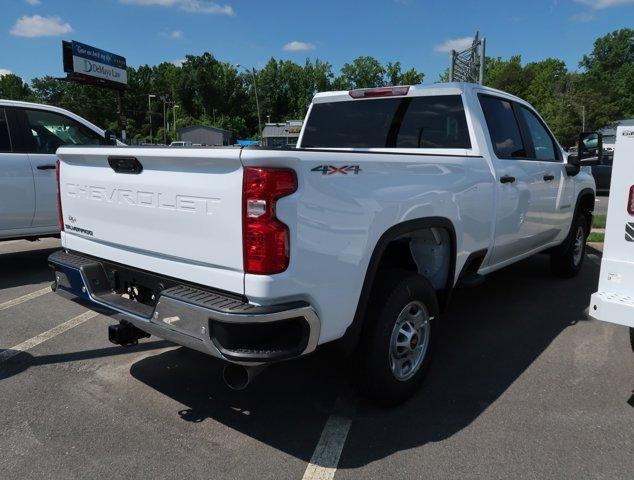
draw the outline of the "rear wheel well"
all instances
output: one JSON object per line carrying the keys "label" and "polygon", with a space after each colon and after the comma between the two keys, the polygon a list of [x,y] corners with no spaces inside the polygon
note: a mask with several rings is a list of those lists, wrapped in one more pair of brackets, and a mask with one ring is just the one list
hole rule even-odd
{"label": "rear wheel well", "polygon": [[583,214],[586,219],[587,234],[589,234],[592,227],[592,221],[593,213],[595,206],[595,197],[593,193],[589,192],[582,194],[579,200],[578,213]]}
{"label": "rear wheel well", "polygon": [[[445,298],[451,285],[452,267],[452,238],[450,233],[447,229],[440,227],[429,227],[403,234],[388,243],[379,261],[377,275],[380,276],[382,272],[395,269],[400,269],[417,273],[426,278],[433,287],[439,298],[439,304]],[[375,281],[373,287],[373,291],[380,282]],[[376,280],[381,280],[378,276]]]}
{"label": "rear wheel well", "polygon": [[[428,217],[408,221],[395,225],[383,233],[376,244],[366,270],[354,318],[344,335],[338,343],[346,352],[351,353],[357,346],[365,321],[378,288],[381,288],[382,278],[386,272],[395,268],[420,273],[429,280],[429,275],[423,267],[426,251],[432,259],[441,260],[438,251],[430,252],[440,247],[447,256],[443,260],[447,266],[445,283],[441,285],[439,280],[443,274],[439,269],[429,269],[433,276],[433,270],[437,273],[435,281],[431,283],[440,287],[436,291],[441,311],[448,302],[453,285],[456,257],[456,235],[452,222],[444,217]],[[433,238],[441,238],[441,246],[429,240]],[[416,247],[413,254],[411,245],[415,238]],[[420,244],[427,246],[421,249]]]}

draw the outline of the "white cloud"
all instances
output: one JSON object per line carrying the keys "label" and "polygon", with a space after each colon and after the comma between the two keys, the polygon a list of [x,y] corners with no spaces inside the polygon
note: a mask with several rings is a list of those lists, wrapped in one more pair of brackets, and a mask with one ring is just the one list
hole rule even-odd
{"label": "white cloud", "polygon": [[13,73],[13,72],[7,69],[1,68],[0,69],[0,77],[1,77],[5,75],[9,75]]}
{"label": "white cloud", "polygon": [[170,62],[177,67],[182,67],[184,62],[187,60],[183,58],[183,59],[172,60],[174,61]]}
{"label": "white cloud", "polygon": [[41,1],[39,0],[25,0],[26,3],[30,5],[40,5],[41,3]]}
{"label": "white cloud", "polygon": [[45,17],[38,15],[24,15],[18,19],[13,27],[10,31],[11,34],[16,36],[34,38],[32,37],[55,36],[63,35],[74,31],[69,23],[65,22],[58,16],[49,16]]}
{"label": "white cloud", "polygon": [[624,5],[634,5],[634,0],[575,0],[575,2],[588,6],[594,9],[599,10],[617,6]]}
{"label": "white cloud", "polygon": [[468,36],[465,37],[450,39],[440,44],[434,45],[434,51],[440,53],[448,53],[453,50],[460,51],[464,50],[472,46],[473,41],[473,37]]}
{"label": "white cloud", "polygon": [[573,0],[577,3],[589,7],[585,10],[575,14],[571,17],[573,21],[588,22],[595,20],[597,11],[619,6],[628,5],[634,5],[634,0]]}
{"label": "white cloud", "polygon": [[314,44],[305,42],[297,41],[293,41],[284,45],[283,48],[284,51],[308,51],[313,50],[316,48]]}
{"label": "white cloud", "polygon": [[234,16],[235,12],[232,6],[228,5],[221,5],[209,0],[119,0],[120,3],[132,5],[147,6],[151,6],[174,7],[180,10],[191,13],[198,13]]}
{"label": "white cloud", "polygon": [[169,38],[174,39],[181,39],[184,37],[184,33],[182,31],[178,30],[175,30],[168,33]]}

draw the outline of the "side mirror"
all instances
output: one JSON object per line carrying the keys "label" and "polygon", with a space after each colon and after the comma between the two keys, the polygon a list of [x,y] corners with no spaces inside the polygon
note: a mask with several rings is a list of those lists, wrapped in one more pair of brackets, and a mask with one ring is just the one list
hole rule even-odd
{"label": "side mirror", "polygon": [[569,163],[577,167],[586,166],[597,165],[601,163],[603,155],[603,135],[598,132],[585,132],[580,134],[577,143],[577,154],[569,156]]}
{"label": "side mirror", "polygon": [[115,132],[108,130],[104,131],[104,136],[103,145],[112,145],[116,146],[117,144],[117,138]]}

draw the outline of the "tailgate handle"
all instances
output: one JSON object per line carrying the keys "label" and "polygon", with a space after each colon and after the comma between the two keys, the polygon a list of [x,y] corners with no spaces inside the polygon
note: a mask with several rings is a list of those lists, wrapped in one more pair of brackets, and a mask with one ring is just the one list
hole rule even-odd
{"label": "tailgate handle", "polygon": [[125,174],[138,174],[142,172],[143,168],[142,164],[134,157],[108,157],[108,162],[110,166],[115,172]]}

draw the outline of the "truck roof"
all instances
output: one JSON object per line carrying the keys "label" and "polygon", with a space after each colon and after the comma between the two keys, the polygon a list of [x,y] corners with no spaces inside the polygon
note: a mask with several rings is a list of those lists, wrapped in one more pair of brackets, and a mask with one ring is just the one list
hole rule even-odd
{"label": "truck roof", "polygon": [[[462,82],[449,82],[426,85],[411,85],[406,96],[445,95],[457,95],[469,90],[475,90],[493,93],[522,101],[521,99],[505,92],[478,84]],[[313,99],[313,103],[320,103],[338,101],[347,101],[352,100],[348,90],[342,91],[318,92]]]}
{"label": "truck roof", "polygon": [[101,128],[84,118],[72,112],[62,108],[45,104],[21,101],[4,99],[0,98],[0,107],[4,106],[15,107],[30,108],[49,111],[59,113],[70,117],[88,126],[102,135],[106,132]]}

